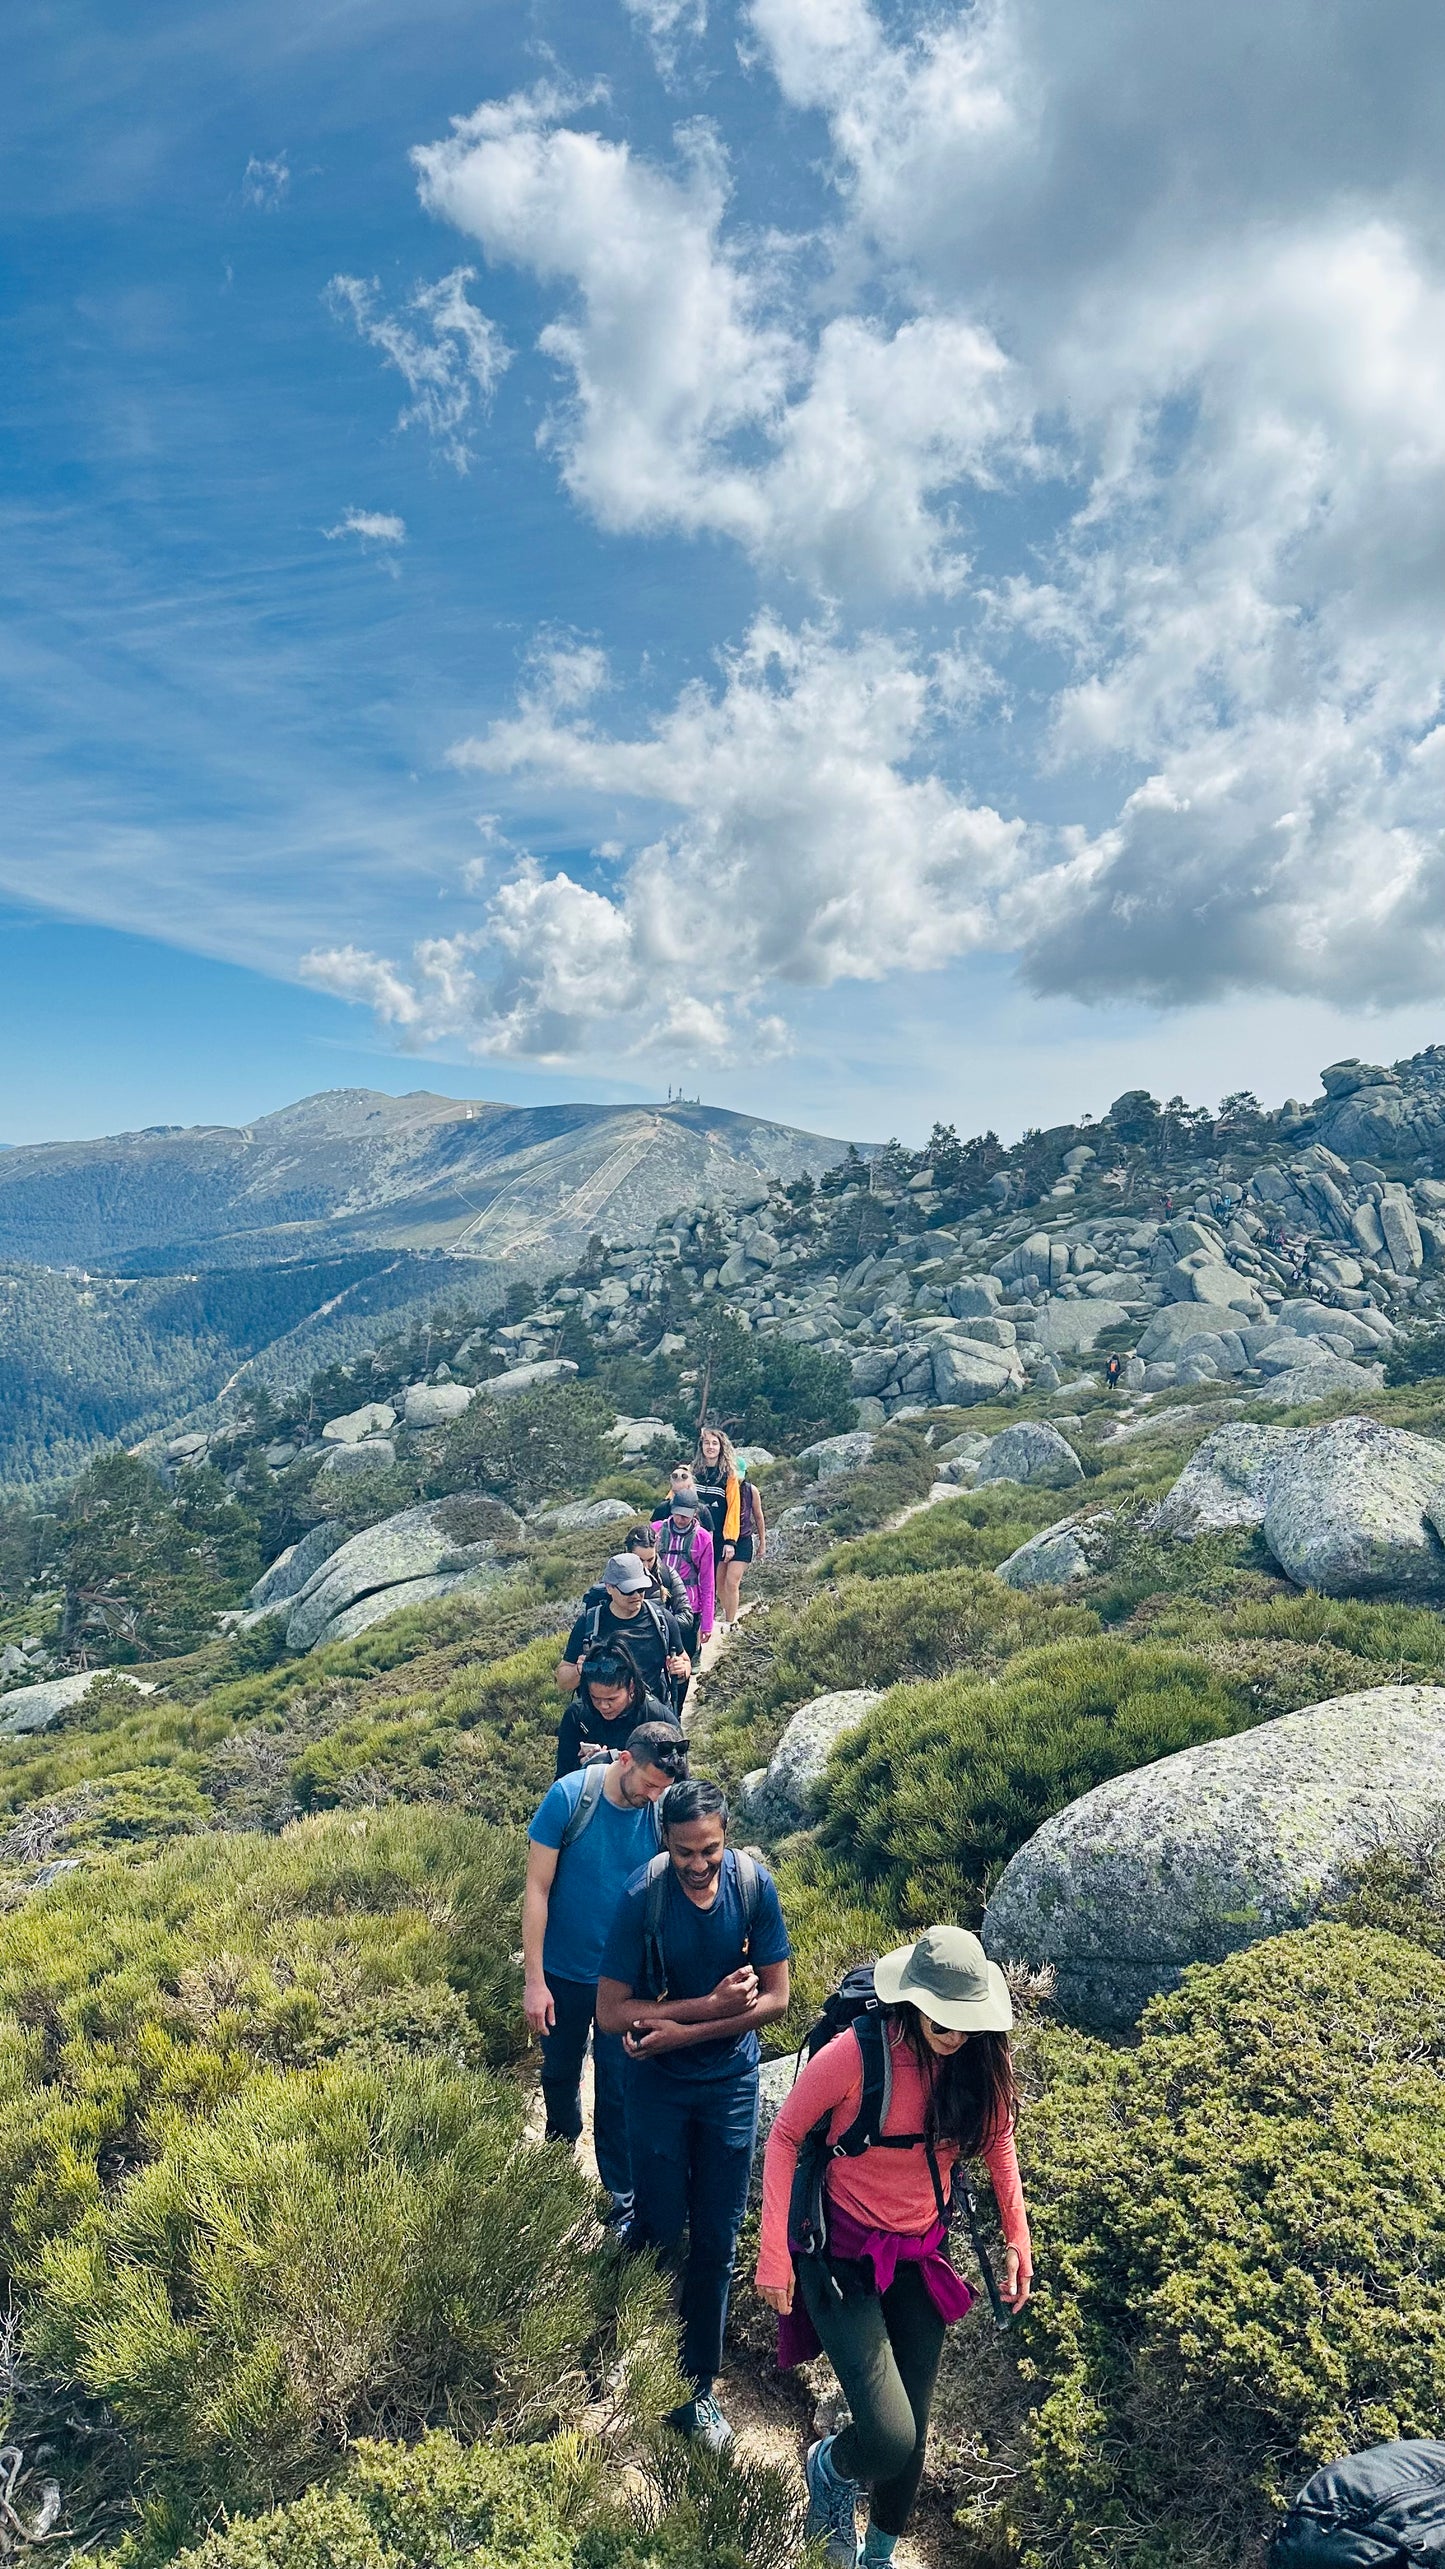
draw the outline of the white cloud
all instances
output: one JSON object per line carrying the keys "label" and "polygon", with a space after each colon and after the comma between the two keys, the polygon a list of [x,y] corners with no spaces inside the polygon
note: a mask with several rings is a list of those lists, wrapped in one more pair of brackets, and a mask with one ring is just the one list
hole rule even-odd
{"label": "white cloud", "polygon": [[335,541],[350,535],[367,542],[395,546],[406,542],[406,527],[404,519],[396,514],[352,508],[346,511],[338,523],[322,530],[327,541]]}
{"label": "white cloud", "polygon": [[730,195],[726,164],[708,129],[685,128],[680,172],[666,172],[604,137],[558,121],[562,104],[549,92],[487,106],[458,123],[450,139],[415,154],[424,204],[481,242],[489,261],[509,261],[573,292],[576,306],[544,327],[539,344],[572,378],[572,401],[550,428],[571,494],[609,531],[713,533],[733,538],[764,563],[796,571],[825,588],[922,591],[957,587],[967,567],[937,498],[966,479],[989,484],[1007,447],[1011,469],[1032,466],[1027,425],[1011,370],[988,331],[973,321],[923,314],[897,326],[860,314],[804,328],[790,313],[778,243],[732,242],[723,233]]}
{"label": "white cloud", "polygon": [[511,356],[497,327],[470,302],[467,291],[476,272],[463,266],[415,294],[405,308],[422,327],[377,310],[379,283],[345,275],[333,277],[326,292],[334,312],[351,320],[362,337],[401,373],[413,398],[398,420],[399,427],[424,426],[459,473],[469,469],[473,425],[487,410],[499,379]]}
{"label": "white cloud", "polygon": [[676,70],[679,53],[684,42],[700,40],[707,30],[706,0],[623,0],[624,9],[646,36],[658,68],[665,78],[670,78]]}
{"label": "white cloud", "polygon": [[242,180],[242,198],[244,203],[259,211],[276,211],[285,201],[290,189],[291,171],[284,156],[264,160],[253,155],[248,159]]}
{"label": "white cloud", "polygon": [[763,619],[711,689],[692,685],[642,734],[606,734],[589,720],[575,690],[563,705],[545,691],[524,696],[514,717],[454,751],[460,768],[529,778],[582,803],[635,815],[613,890],[523,860],[490,896],[484,929],[465,943],[466,962],[442,988],[434,944],[418,950],[407,970],[349,950],[309,960],[327,988],[370,1001],[396,1027],[464,1037],[478,1052],[561,1060],[583,1051],[724,1053],[741,1038],[777,1049],[787,1029],[761,1009],[769,985],[821,986],[934,968],[995,938],[998,910],[1026,862],[1021,827],[959,797],[927,763],[939,700],[929,675],[877,637],[842,646],[820,631],[794,635]]}

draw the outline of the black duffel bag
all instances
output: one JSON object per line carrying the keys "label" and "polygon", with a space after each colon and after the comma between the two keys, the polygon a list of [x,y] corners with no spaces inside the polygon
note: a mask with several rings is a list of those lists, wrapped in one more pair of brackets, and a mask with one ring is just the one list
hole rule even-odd
{"label": "black duffel bag", "polygon": [[1445,2564],[1445,2442],[1417,2438],[1381,2444],[1321,2469],[1301,2490],[1269,2549],[1269,2569],[1415,2569],[1415,2564]]}

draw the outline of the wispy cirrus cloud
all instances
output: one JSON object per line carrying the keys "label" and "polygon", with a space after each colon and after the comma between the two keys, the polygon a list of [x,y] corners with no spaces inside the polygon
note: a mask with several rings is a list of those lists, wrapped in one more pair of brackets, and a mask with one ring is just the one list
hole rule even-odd
{"label": "wispy cirrus cloud", "polygon": [[353,536],[365,543],[391,547],[403,545],[406,541],[407,531],[404,519],[397,514],[354,508],[347,509],[336,524],[322,530],[327,541],[335,541]]}
{"label": "wispy cirrus cloud", "polygon": [[404,318],[379,308],[380,282],[342,274],[332,277],[326,293],[333,312],[345,319],[402,375],[412,399],[397,420],[400,428],[423,427],[459,474],[469,470],[475,429],[488,409],[497,384],[510,361],[510,353],[497,326],[471,303],[468,292],[476,271],[459,266],[431,286],[419,288],[403,308]]}

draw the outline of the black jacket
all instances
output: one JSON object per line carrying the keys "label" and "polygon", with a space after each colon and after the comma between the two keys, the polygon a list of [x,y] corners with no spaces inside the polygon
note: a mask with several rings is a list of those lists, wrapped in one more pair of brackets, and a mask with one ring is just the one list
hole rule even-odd
{"label": "black jacket", "polygon": [[625,1747],[634,1730],[645,1722],[662,1722],[682,1736],[677,1716],[669,1704],[646,1694],[640,1706],[631,1706],[620,1716],[609,1721],[595,1711],[588,1699],[584,1680],[563,1715],[559,1729],[555,1773],[558,1778],[578,1770],[583,1764],[581,1745],[596,1743],[613,1753]]}

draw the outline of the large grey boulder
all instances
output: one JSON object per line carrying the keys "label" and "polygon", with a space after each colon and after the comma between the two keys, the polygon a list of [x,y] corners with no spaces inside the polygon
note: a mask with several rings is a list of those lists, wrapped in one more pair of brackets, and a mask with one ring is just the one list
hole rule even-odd
{"label": "large grey boulder", "polygon": [[1052,1299],[1036,1312],[1034,1343],[1052,1353],[1079,1353],[1093,1348],[1104,1330],[1126,1325],[1131,1317],[1124,1305],[1102,1296],[1072,1300]]}
{"label": "large grey boulder", "polygon": [[287,1623],[287,1647],[301,1652],[318,1644],[335,1620],[364,1597],[440,1573],[475,1571],[496,1561],[499,1543],[520,1533],[520,1521],[498,1501],[455,1495],[409,1508],[350,1538],[310,1579],[297,1598]]}
{"label": "large grey boulder", "polygon": [[486,1380],[479,1388],[479,1396],[491,1400],[505,1399],[527,1391],[570,1380],[578,1374],[578,1365],[571,1360],[549,1359],[518,1365]]}
{"label": "large grey boulder", "polygon": [[1137,1354],[1147,1363],[1155,1360],[1176,1361],[1180,1347],[1193,1337],[1240,1332],[1243,1318],[1238,1308],[1191,1301],[1178,1301],[1162,1306],[1151,1318],[1138,1339]]}
{"label": "large grey boulder", "polygon": [[324,1451],[317,1477],[353,1477],[364,1476],[389,1468],[395,1463],[396,1449],[393,1439],[378,1435],[368,1437],[356,1443],[335,1444]]}
{"label": "large grey boulder", "polygon": [[858,1469],[870,1459],[877,1441],[875,1433],[866,1429],[855,1429],[820,1440],[801,1450],[796,1459],[802,1464],[812,1460],[816,1466],[816,1479],[820,1482]]}
{"label": "large grey boulder", "polygon": [[1383,1367],[1376,1365],[1362,1366],[1322,1351],[1321,1356],[1278,1373],[1263,1385],[1257,1396],[1260,1400],[1285,1408],[1320,1402],[1345,1394],[1358,1397],[1384,1385]]}
{"label": "large grey boulder", "polygon": [[935,1403],[945,1406],[973,1406],[1011,1397],[1021,1389],[1025,1378],[1020,1360],[1014,1347],[994,1346],[969,1339],[940,1339],[931,1352],[930,1386]]}
{"label": "large grey boulder", "polygon": [[1022,1591],[1066,1585],[1090,1575],[1107,1551],[1115,1512],[1103,1510],[1090,1517],[1070,1517],[1030,1539],[999,1565],[995,1574],[1006,1586]]}
{"label": "large grey boulder", "polygon": [[328,1646],[354,1637],[407,1608],[464,1589],[476,1591],[500,1584],[509,1575],[500,1566],[486,1563],[474,1569],[446,1572],[404,1581],[367,1596],[331,1619],[322,1631],[315,1646]]}
{"label": "large grey boulder", "polygon": [[404,1422],[410,1429],[425,1430],[447,1425],[464,1413],[476,1395],[474,1388],[452,1382],[443,1384],[420,1383],[409,1386],[404,1395]]}
{"label": "large grey boulder", "polygon": [[[122,1672],[90,1670],[53,1679],[0,1694],[0,1738],[25,1736],[48,1729],[66,1710],[82,1702],[99,1676],[111,1678]],[[134,1679],[125,1671],[123,1681],[143,1697],[156,1693],[155,1683]]]}
{"label": "large grey boulder", "polygon": [[328,1444],[351,1445],[373,1435],[383,1435],[396,1424],[396,1410],[388,1403],[372,1402],[327,1421],[321,1429],[322,1440]]}
{"label": "large grey boulder", "polygon": [[832,1748],[841,1737],[858,1727],[881,1697],[878,1689],[855,1689],[830,1692],[810,1700],[792,1715],[766,1769],[755,1770],[744,1779],[739,1812],[746,1824],[777,1836],[804,1826],[809,1816],[813,1791],[823,1775]]}
{"label": "large grey boulder", "polygon": [[1240,1423],[1218,1427],[1204,1440],[1166,1496],[1144,1515],[1144,1529],[1190,1540],[1200,1534],[1258,1528],[1263,1525],[1273,1470],[1293,1430]]}
{"label": "large grey boulder", "polygon": [[259,1612],[274,1608],[298,1596],[316,1571],[349,1539],[346,1526],[325,1520],[276,1557],[249,1592],[248,1606]]}
{"label": "large grey boulder", "polygon": [[1083,1479],[1083,1469],[1075,1450],[1054,1426],[1044,1421],[1020,1421],[990,1439],[976,1466],[976,1485],[1007,1480],[1029,1486],[1064,1488]]}
{"label": "large grey boulder", "polygon": [[945,1298],[949,1312],[958,1319],[987,1318],[997,1312],[1002,1298],[1002,1290],[998,1279],[991,1275],[965,1275],[948,1287]]}
{"label": "large grey boulder", "polygon": [[1263,1529],[1270,1552],[1292,1581],[1334,1595],[1445,1598],[1445,1550],[1440,1531],[1445,1514],[1445,1446],[1367,1418],[1349,1417],[1288,1435],[1271,1475]]}
{"label": "large grey boulder", "polygon": [[1437,1829],[1445,1791],[1445,1688],[1398,1685],[1336,1698],[1226,1740],[1188,1749],[1101,1784],[1046,1822],[1006,1866],[989,1903],[981,1932],[992,1958],[1054,1965],[1061,2004],[1082,2021],[1109,2028],[1128,2025],[1151,1996],[1175,1986],[1189,1963],[1216,1961],[1251,1943],[1306,1924],[1343,1888],[1351,1869],[1378,1847],[1406,1846]]}
{"label": "large grey boulder", "polygon": [[638,1511],[625,1502],[612,1498],[569,1502],[539,1514],[534,1523],[545,1530],[566,1533],[597,1528],[613,1523],[636,1521]]}

